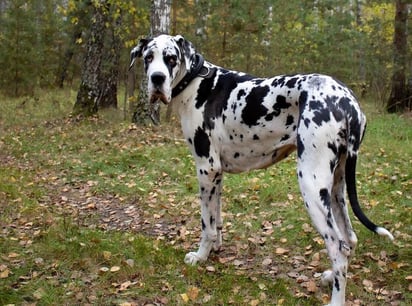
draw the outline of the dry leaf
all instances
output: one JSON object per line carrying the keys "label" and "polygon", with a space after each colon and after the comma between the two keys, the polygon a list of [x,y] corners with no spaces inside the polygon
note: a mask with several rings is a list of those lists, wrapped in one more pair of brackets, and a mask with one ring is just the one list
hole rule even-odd
{"label": "dry leaf", "polygon": [[372,281],[366,279],[362,281],[362,283],[366,291],[371,292],[373,291],[373,285]]}
{"label": "dry leaf", "polygon": [[132,283],[131,281],[125,281],[127,282],[123,282],[120,286],[119,290],[122,291],[123,291],[129,288]]}
{"label": "dry leaf", "polygon": [[268,258],[267,258],[263,260],[262,263],[263,266],[267,266],[271,264],[272,263],[272,259]]}
{"label": "dry leaf", "polygon": [[120,270],[120,266],[114,266],[110,268],[110,272],[118,272]]}
{"label": "dry leaf", "polygon": [[196,287],[190,287],[187,292],[187,295],[191,301],[195,301],[198,297],[200,289]]}
{"label": "dry leaf", "polygon": [[7,268],[3,270],[0,272],[0,279],[3,279],[9,277],[10,273],[10,270]]}
{"label": "dry leaf", "polygon": [[286,254],[290,251],[286,249],[281,247],[278,247],[277,249],[276,247],[275,254],[280,255]]}
{"label": "dry leaf", "polygon": [[103,258],[106,260],[110,260],[112,256],[112,253],[108,251],[103,251]]}
{"label": "dry leaf", "polygon": [[185,293],[181,294],[180,295],[180,296],[182,299],[184,303],[188,303],[189,302],[189,298],[187,294]]}
{"label": "dry leaf", "polygon": [[315,281],[311,280],[310,280],[306,283],[306,287],[309,292],[313,293],[317,292],[317,286]]}

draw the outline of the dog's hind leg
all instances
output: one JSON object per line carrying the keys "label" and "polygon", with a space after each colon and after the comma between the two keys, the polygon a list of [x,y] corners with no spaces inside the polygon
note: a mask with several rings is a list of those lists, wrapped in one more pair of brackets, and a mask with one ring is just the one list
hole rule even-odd
{"label": "dog's hind leg", "polygon": [[[325,280],[331,280],[333,284],[331,305],[345,305],[346,274],[347,276],[348,260],[351,249],[348,237],[348,232],[345,225],[346,214],[346,210],[342,210],[335,199],[331,200],[334,192],[341,192],[342,186],[335,186],[335,172],[339,159],[339,154],[335,148],[330,144],[337,140],[338,130],[336,125],[331,124],[330,126],[317,127],[315,131],[308,129],[298,132],[298,174],[299,184],[306,208],[315,227],[324,240],[332,266],[332,270],[324,274]],[[312,136],[316,133],[316,137]],[[339,194],[338,199],[341,199]]]}
{"label": "dog's hind leg", "polygon": [[[344,154],[339,162],[336,167],[334,174],[334,181],[332,190],[331,201],[331,205],[333,213],[335,220],[340,231],[345,237],[345,241],[349,242],[350,253],[351,257],[353,255],[357,244],[357,238],[352,226],[349,216],[347,203],[345,197],[345,170],[346,154]],[[322,276],[322,285],[328,285],[333,284],[333,270],[326,270]]]}
{"label": "dog's hind leg", "polygon": [[193,265],[200,261],[204,261],[207,259],[212,248],[220,248],[222,239],[221,238],[221,233],[222,225],[220,201],[223,174],[221,169],[217,162],[212,163],[208,162],[204,163],[198,162],[197,165],[198,176],[200,192],[201,214],[201,221],[202,231],[200,245],[198,251],[186,254],[185,259],[185,263]]}

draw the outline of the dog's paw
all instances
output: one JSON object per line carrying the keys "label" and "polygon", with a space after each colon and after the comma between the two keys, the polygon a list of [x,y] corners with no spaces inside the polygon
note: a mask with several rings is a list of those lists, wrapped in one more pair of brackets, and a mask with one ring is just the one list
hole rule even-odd
{"label": "dog's paw", "polygon": [[332,284],[333,282],[333,274],[332,270],[327,270],[323,272],[321,278],[321,285],[326,287]]}
{"label": "dog's paw", "polygon": [[197,255],[197,252],[191,252],[185,255],[184,262],[189,265],[195,265],[200,262],[204,260]]}

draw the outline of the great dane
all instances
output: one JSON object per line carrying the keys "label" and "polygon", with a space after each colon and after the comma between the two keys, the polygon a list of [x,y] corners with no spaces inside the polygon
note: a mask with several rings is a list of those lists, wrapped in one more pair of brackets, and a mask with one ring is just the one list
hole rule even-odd
{"label": "great dane", "polygon": [[387,230],[372,223],[361,210],[357,197],[355,172],[359,147],[366,127],[365,116],[351,90],[330,76],[315,74],[282,75],[269,78],[258,78],[245,73],[228,70],[206,61],[183,36],[160,35],[153,38],[141,39],[131,53],[131,67],[138,56],[143,58],[145,71],[148,78],[148,90],[151,104],[160,100],[166,104],[172,103],[180,116],[183,133],[195,159],[200,192],[202,233],[199,249],[186,255],[185,262],[192,265],[206,260],[212,249],[218,250],[222,243],[221,197],[223,172],[234,173],[267,167],[285,158],[297,149],[297,175],[305,206],[315,227],[324,240],[333,267],[322,274],[322,282],[332,284],[332,293],[330,305],[344,305],[348,259],[355,249],[357,239],[349,218],[345,197],[345,187],[354,215],[370,230],[393,240],[392,234]]}

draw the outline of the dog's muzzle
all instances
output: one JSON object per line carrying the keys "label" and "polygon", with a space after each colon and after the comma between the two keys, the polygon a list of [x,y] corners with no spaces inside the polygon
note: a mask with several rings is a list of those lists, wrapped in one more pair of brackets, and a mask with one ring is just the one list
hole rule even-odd
{"label": "dog's muzzle", "polygon": [[151,103],[155,103],[159,100],[163,102],[164,104],[168,104],[169,100],[166,96],[163,91],[164,83],[165,85],[166,76],[164,73],[160,72],[154,72],[150,77],[150,81],[152,84],[152,89],[151,93],[150,100]]}

